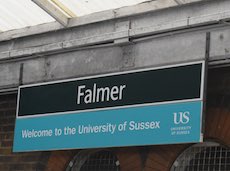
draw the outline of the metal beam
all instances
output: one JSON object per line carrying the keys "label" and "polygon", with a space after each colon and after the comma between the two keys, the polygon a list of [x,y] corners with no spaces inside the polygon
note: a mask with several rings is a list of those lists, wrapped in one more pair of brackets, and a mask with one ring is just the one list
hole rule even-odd
{"label": "metal beam", "polygon": [[58,7],[68,15],[73,18],[73,17],[77,17],[73,12],[62,3],[58,0],[51,0],[51,2],[58,6]]}
{"label": "metal beam", "polygon": [[61,11],[52,4],[47,0],[32,0],[32,1],[45,11],[61,24],[66,27],[68,24],[68,20],[69,20],[67,16]]}
{"label": "metal beam", "polygon": [[179,5],[183,4],[185,3],[180,0],[173,0]]}

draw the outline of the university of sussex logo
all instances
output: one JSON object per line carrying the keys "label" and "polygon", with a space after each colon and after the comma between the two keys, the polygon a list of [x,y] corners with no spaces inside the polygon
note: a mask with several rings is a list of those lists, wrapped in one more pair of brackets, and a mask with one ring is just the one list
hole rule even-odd
{"label": "university of sussex logo", "polygon": [[183,124],[187,124],[189,122],[190,118],[190,114],[187,110],[186,112],[182,112],[174,113],[174,124],[181,124],[179,123]]}

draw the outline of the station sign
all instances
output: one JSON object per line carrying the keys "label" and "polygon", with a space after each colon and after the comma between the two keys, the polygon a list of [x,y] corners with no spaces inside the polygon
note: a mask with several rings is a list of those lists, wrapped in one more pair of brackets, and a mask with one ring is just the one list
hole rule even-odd
{"label": "station sign", "polygon": [[14,137],[14,141],[13,152],[71,149],[99,148],[108,147],[137,146],[161,144],[189,143],[202,141],[202,133],[201,129],[203,106],[204,72],[204,61],[173,65],[108,74],[46,83],[21,86],[19,87],[16,123]]}

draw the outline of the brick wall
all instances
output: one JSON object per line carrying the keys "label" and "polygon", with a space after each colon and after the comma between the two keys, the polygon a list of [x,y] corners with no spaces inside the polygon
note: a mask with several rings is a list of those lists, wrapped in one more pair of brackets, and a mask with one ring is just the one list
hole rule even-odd
{"label": "brick wall", "polygon": [[48,152],[44,152],[16,153],[12,153],[13,140],[14,126],[15,122],[16,106],[16,100],[17,96],[14,94],[10,95],[1,95],[0,98],[0,171],[40,171],[44,170],[45,165],[48,157],[49,157],[49,153]]}

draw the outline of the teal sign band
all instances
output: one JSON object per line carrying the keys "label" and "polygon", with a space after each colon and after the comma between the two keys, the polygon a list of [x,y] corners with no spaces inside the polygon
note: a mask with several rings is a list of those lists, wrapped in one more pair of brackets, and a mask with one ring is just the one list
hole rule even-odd
{"label": "teal sign band", "polygon": [[201,100],[196,100],[194,101],[180,102],[156,105],[140,106],[134,106],[125,108],[94,111],[84,111],[77,113],[62,114],[23,118],[17,118],[16,123],[13,152],[49,150],[94,148],[105,147],[135,146],[142,145],[165,144],[185,143],[198,142],[202,141],[201,126],[202,107],[203,105]]}

